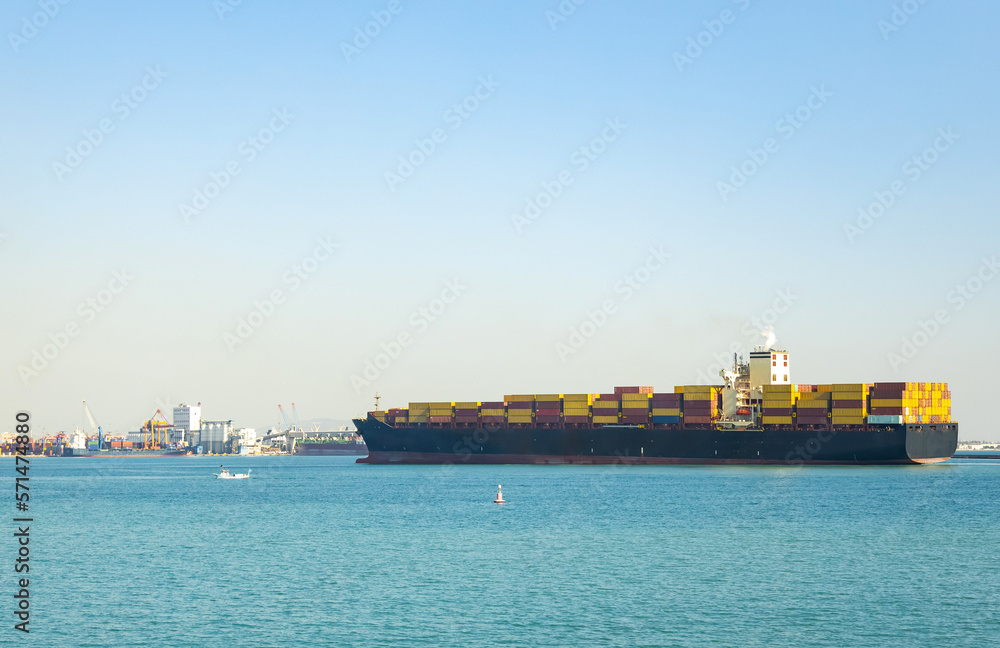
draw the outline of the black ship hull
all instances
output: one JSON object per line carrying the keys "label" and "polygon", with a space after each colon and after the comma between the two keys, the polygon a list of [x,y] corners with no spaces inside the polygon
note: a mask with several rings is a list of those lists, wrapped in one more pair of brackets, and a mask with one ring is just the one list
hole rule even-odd
{"label": "black ship hull", "polygon": [[358,459],[358,463],[391,464],[750,464],[777,465],[824,464],[845,465],[912,465],[945,461],[953,455],[958,445],[957,423],[885,425],[837,429],[717,429],[713,427],[678,429],[632,426],[607,426],[590,428],[488,427],[392,427],[371,417],[354,421],[368,448],[369,456]]}

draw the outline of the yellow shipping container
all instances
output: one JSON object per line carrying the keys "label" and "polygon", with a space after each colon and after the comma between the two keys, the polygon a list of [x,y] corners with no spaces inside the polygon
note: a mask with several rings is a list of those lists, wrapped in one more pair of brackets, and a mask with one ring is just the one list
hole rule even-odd
{"label": "yellow shipping container", "polygon": [[833,408],[833,418],[842,417],[863,417],[865,413],[864,408]]}
{"label": "yellow shipping container", "polygon": [[470,409],[479,407],[481,403],[479,402],[455,402],[453,404],[455,408]]}
{"label": "yellow shipping container", "polygon": [[864,416],[844,416],[838,417],[834,416],[832,419],[832,425],[860,425],[864,424]]}
{"label": "yellow shipping container", "polygon": [[831,399],[835,401],[842,400],[849,400],[862,401],[866,400],[867,395],[865,393],[857,392],[834,392]]}
{"label": "yellow shipping container", "polygon": [[867,384],[861,383],[852,383],[850,384],[834,384],[832,391],[835,392],[856,392],[865,393],[869,390]]}
{"label": "yellow shipping container", "polygon": [[634,394],[632,393],[627,393],[621,395],[623,401],[646,401],[651,398],[651,394],[639,393]]}
{"label": "yellow shipping container", "polygon": [[411,414],[408,419],[410,423],[428,423],[428,415],[413,415]]}
{"label": "yellow shipping container", "polygon": [[556,401],[560,400],[561,396],[560,394],[534,394],[534,400],[539,401]]}
{"label": "yellow shipping container", "polygon": [[592,394],[562,394],[562,398],[566,403],[573,402],[583,402],[589,404],[592,402],[593,398]]}
{"label": "yellow shipping container", "polygon": [[805,400],[809,401],[820,400],[829,400],[831,395],[829,392],[807,392],[805,393],[800,393],[797,398],[797,399],[801,401]]}
{"label": "yellow shipping container", "polygon": [[829,401],[823,400],[800,400],[797,404],[798,409],[827,409],[829,405]]}
{"label": "yellow shipping container", "polygon": [[502,409],[498,409],[487,408],[479,410],[482,416],[503,416],[506,410]]}
{"label": "yellow shipping container", "polygon": [[711,385],[686,385],[682,387],[682,393],[688,394],[689,393],[700,393],[711,392],[715,390],[719,389],[719,387]]}
{"label": "yellow shipping container", "polygon": [[618,423],[619,420],[617,416],[600,416],[596,415],[592,418],[594,423]]}
{"label": "yellow shipping container", "polygon": [[411,412],[416,411],[422,411],[430,409],[430,402],[409,402],[408,408]]}
{"label": "yellow shipping container", "polygon": [[652,408],[652,416],[680,416],[681,408]]}
{"label": "yellow shipping container", "polygon": [[871,401],[871,407],[903,407],[904,403],[903,399],[877,399],[873,398]]}
{"label": "yellow shipping container", "polygon": [[782,393],[793,394],[793,386],[790,384],[782,384],[780,385],[763,385],[762,390],[765,395],[769,393]]}
{"label": "yellow shipping container", "polygon": [[684,401],[710,401],[715,399],[715,394],[710,392],[686,392],[684,395]]}
{"label": "yellow shipping container", "polygon": [[525,402],[534,400],[534,395],[504,395],[504,402]]}

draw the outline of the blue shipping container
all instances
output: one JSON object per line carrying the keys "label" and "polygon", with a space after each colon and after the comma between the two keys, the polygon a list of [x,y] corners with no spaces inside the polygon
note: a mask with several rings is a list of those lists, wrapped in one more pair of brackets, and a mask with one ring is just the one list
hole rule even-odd
{"label": "blue shipping container", "polygon": [[682,419],[678,416],[653,416],[651,421],[655,424],[664,423],[680,423]]}

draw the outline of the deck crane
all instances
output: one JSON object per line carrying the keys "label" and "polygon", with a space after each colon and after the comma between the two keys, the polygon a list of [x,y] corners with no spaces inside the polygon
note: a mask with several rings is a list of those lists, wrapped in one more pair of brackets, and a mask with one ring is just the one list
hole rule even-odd
{"label": "deck crane", "polygon": [[292,404],[292,408],[294,423],[294,431],[301,432],[302,430],[294,401]]}
{"label": "deck crane", "polygon": [[90,409],[85,400],[83,400],[83,405],[85,413],[89,421],[89,423],[93,431],[97,435],[98,441],[98,448],[99,450],[103,448],[103,432],[101,426],[98,425],[92,414]]}

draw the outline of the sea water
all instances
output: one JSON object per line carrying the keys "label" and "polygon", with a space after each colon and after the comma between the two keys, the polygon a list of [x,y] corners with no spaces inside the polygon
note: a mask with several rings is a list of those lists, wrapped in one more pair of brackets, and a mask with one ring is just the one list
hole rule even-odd
{"label": "sea water", "polygon": [[[1000,646],[1000,462],[972,460],[911,467],[480,466],[377,466],[356,464],[353,457],[206,457],[202,458],[38,458],[31,463],[31,635],[13,630],[15,547],[12,497],[3,550],[4,645],[88,647],[441,646]],[[235,472],[252,470],[250,480],[216,480],[220,461]],[[13,493],[13,461],[0,461],[4,490]],[[500,483],[507,504],[493,504]]]}

